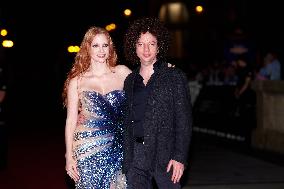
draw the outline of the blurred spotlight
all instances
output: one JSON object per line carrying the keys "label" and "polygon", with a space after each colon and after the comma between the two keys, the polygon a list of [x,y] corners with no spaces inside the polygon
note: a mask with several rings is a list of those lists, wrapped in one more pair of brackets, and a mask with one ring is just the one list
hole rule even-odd
{"label": "blurred spotlight", "polygon": [[195,11],[199,14],[201,14],[203,11],[203,7],[201,5],[197,5],[199,6],[196,6]]}
{"label": "blurred spotlight", "polygon": [[3,40],[2,45],[2,46],[6,48],[10,48],[13,47],[14,44],[12,40]]}
{"label": "blurred spotlight", "polygon": [[159,17],[161,21],[165,22],[166,26],[167,24],[171,30],[172,36],[174,39],[172,45],[171,43],[170,56],[177,58],[184,58],[188,53],[184,47],[187,39],[184,37],[186,36],[189,19],[189,12],[187,8],[185,3],[181,2],[169,2],[171,3],[166,3],[162,5],[159,11]]}
{"label": "blurred spotlight", "polygon": [[128,17],[132,14],[132,11],[129,9],[125,9],[124,11],[124,15]]}
{"label": "blurred spotlight", "polygon": [[9,32],[5,29],[1,29],[0,34],[2,36],[6,36],[8,33]]}
{"label": "blurred spotlight", "polygon": [[188,22],[189,18],[189,13],[185,4],[181,2],[170,2],[172,3],[167,3],[162,5],[159,12],[159,18],[163,21],[169,24],[184,24]]}
{"label": "blurred spotlight", "polygon": [[80,49],[80,47],[78,46],[69,46],[68,48],[68,52],[71,53],[77,53]]}

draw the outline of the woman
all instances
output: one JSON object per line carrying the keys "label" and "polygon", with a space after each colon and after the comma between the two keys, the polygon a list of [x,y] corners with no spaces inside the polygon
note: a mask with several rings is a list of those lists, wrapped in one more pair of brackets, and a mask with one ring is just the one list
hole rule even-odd
{"label": "woman", "polygon": [[117,56],[113,42],[108,32],[104,29],[97,27],[91,27],[86,33],[81,44],[80,49],[75,58],[75,62],[65,81],[63,94],[64,104],[67,108],[67,114],[65,130],[66,154],[66,170],[68,175],[75,181],[77,189],[84,188],[106,189],[113,188],[125,188],[126,183],[125,178],[121,173],[122,151],[122,120],[124,111],[125,99],[125,94],[123,90],[123,86],[125,78],[131,71],[126,66],[120,65],[116,65],[117,60]]}

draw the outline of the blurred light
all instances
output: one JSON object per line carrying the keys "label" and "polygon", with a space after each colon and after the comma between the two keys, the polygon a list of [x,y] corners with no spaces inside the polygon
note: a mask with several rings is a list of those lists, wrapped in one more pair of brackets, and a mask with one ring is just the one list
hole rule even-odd
{"label": "blurred light", "polygon": [[10,48],[13,47],[14,44],[13,41],[9,40],[3,40],[2,45],[2,46],[6,48]]}
{"label": "blurred light", "polygon": [[75,52],[79,52],[80,48],[79,46],[75,46]]}
{"label": "blurred light", "polygon": [[202,13],[203,11],[203,7],[199,5],[198,7],[197,5],[195,9],[197,13]]}
{"label": "blurred light", "polygon": [[111,22],[110,27],[112,30],[116,29],[116,26],[113,22],[112,24]]}
{"label": "blurred light", "polygon": [[125,9],[124,12],[125,17],[126,16],[130,16],[132,12],[130,9]]}
{"label": "blurred light", "polygon": [[159,16],[159,17],[162,21],[167,22],[171,24],[178,24],[187,23],[189,19],[189,14],[187,8],[185,4],[181,2],[175,2],[171,3],[163,4],[160,9]]}
{"label": "blurred light", "polygon": [[108,25],[104,28],[108,31],[112,30],[111,29],[110,25]]}
{"label": "blurred light", "polygon": [[80,49],[80,47],[78,46],[69,46],[68,48],[68,52],[73,53],[77,53]]}
{"label": "blurred light", "polygon": [[116,28],[116,24],[112,23],[108,25],[104,28],[108,31],[115,30]]}
{"label": "blurred light", "polygon": [[1,29],[0,33],[2,37],[3,36],[6,36],[8,33],[9,32],[5,29]]}

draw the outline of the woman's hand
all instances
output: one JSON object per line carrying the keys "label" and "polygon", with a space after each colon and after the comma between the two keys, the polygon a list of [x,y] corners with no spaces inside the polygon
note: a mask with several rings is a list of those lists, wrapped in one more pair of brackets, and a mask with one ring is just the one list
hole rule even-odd
{"label": "woman's hand", "polygon": [[176,66],[170,63],[168,63],[168,67],[174,67]]}
{"label": "woman's hand", "polygon": [[76,162],[73,158],[74,157],[69,157],[67,158],[66,159],[66,170],[68,175],[76,182],[79,180],[79,174],[77,169]]}

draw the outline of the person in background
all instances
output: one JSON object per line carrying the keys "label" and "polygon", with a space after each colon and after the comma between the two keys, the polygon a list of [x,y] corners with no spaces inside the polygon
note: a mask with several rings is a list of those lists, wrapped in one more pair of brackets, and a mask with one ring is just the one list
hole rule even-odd
{"label": "person in background", "polygon": [[257,77],[260,78],[265,78],[261,80],[281,80],[281,65],[276,53],[276,52],[271,51],[267,53],[264,58],[264,66],[260,69],[258,74]]}
{"label": "person in background", "polygon": [[240,55],[236,60],[235,63],[236,68],[236,72],[238,80],[236,86],[235,94],[236,98],[245,98],[245,95],[246,97],[248,91],[250,91],[250,86],[253,79],[253,71],[246,58],[245,57]]}
{"label": "person in background", "polygon": [[122,147],[123,117],[125,110],[125,94],[123,90],[124,81],[126,76],[132,71],[123,65],[116,65],[117,61],[117,56],[113,42],[110,35],[105,29],[97,27],[90,27],[85,34],[80,47],[80,51],[76,55],[74,64],[68,74],[64,84],[63,97],[64,104],[67,108],[67,114],[65,130],[66,156],[66,170],[68,175],[75,181],[76,189],[83,189],[90,188],[95,189],[126,188],[126,180],[121,170],[122,166]]}
{"label": "person in background", "polygon": [[158,18],[142,18],[135,21],[130,26],[125,34],[124,49],[126,59],[133,64],[138,64],[138,66],[132,73],[128,75],[124,83],[124,88],[127,101],[127,110],[125,116],[125,127],[123,148],[124,152],[123,165],[123,172],[126,173],[127,183],[130,189],[148,189],[152,188],[152,178],[156,181],[157,186],[162,189],[177,189],[181,188],[180,180],[187,165],[187,160],[191,138],[192,128],[192,111],[190,95],[187,78],[184,72],[177,68],[168,66],[165,58],[168,50],[170,37],[169,31]]}
{"label": "person in background", "polygon": [[255,91],[251,88],[251,84],[254,79],[254,75],[253,70],[251,64],[245,56],[240,55],[236,60],[236,66],[237,82],[235,90],[236,103],[236,107],[235,116],[238,118],[240,131],[243,136],[245,137],[245,143],[246,141],[249,145],[250,143],[251,135],[251,131],[255,126],[255,118],[256,100],[256,96]]}

